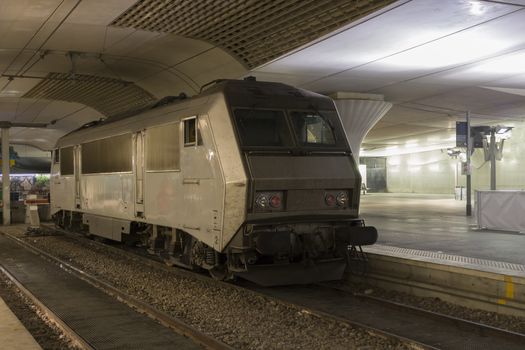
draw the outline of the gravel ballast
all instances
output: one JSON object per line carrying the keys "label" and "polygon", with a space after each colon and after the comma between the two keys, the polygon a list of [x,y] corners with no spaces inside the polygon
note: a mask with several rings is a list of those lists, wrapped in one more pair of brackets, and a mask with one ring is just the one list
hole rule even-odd
{"label": "gravel ballast", "polygon": [[5,302],[11,310],[43,349],[56,350],[75,350],[79,349],[48,319],[46,315],[41,313],[31,301],[25,297],[17,287],[4,274],[0,272],[0,296]]}
{"label": "gravel ballast", "polygon": [[238,349],[406,349],[410,347],[394,340],[369,334],[366,330],[354,328],[345,323],[319,317],[299,308],[284,304],[249,291],[192,277],[187,274],[177,274],[145,264],[143,260],[135,258],[129,253],[120,253],[111,248],[82,239],[75,239],[65,236],[24,237],[31,244],[38,248],[106,281],[130,295],[174,317],[179,318],[202,331]]}

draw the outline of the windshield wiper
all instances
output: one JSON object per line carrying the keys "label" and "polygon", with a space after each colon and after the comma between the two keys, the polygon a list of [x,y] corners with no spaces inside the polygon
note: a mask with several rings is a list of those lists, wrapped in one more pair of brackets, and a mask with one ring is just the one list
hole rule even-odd
{"label": "windshield wiper", "polygon": [[252,155],[271,154],[292,154],[294,153],[290,150],[270,150],[267,149],[263,150],[246,150],[246,152],[248,155]]}

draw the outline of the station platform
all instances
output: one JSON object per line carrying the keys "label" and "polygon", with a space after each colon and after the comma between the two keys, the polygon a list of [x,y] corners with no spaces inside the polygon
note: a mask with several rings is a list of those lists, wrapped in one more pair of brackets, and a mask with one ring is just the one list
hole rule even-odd
{"label": "station platform", "polygon": [[465,263],[475,268],[476,265],[506,269],[520,273],[525,270],[525,255],[522,250],[525,243],[525,235],[513,232],[482,230],[477,229],[475,217],[466,217],[466,202],[457,200],[451,195],[396,194],[392,193],[369,193],[361,196],[360,216],[365,219],[366,224],[377,228],[379,235],[376,250],[409,256],[429,257],[437,259],[444,258],[448,255],[448,260],[456,261],[460,264]]}
{"label": "station platform", "polygon": [[9,308],[4,301],[0,297],[0,349],[21,350],[40,350],[41,348],[34,338]]}

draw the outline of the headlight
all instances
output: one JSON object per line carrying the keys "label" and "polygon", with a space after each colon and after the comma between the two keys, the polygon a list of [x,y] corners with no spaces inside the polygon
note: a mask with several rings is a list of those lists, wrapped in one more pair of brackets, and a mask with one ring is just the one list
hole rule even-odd
{"label": "headlight", "polygon": [[341,192],[337,195],[336,199],[337,205],[341,206],[345,206],[348,202],[348,196],[345,192]]}
{"label": "headlight", "polygon": [[255,202],[256,206],[260,209],[267,209],[269,206],[269,199],[267,194],[259,194],[256,198]]}

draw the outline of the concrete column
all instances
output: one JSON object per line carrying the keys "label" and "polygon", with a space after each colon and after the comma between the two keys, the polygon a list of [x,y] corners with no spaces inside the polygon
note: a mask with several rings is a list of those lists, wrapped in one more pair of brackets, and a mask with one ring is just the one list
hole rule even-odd
{"label": "concrete column", "polygon": [[392,107],[392,103],[385,102],[382,95],[343,92],[339,92],[330,96],[334,99],[337,108],[342,120],[355,160],[359,165],[359,153],[362,142],[367,134],[372,128]]}
{"label": "concrete column", "polygon": [[3,204],[3,225],[10,225],[11,221],[10,220],[10,167],[9,144],[9,128],[1,128],[2,163],[2,186],[3,196],[2,200]]}

